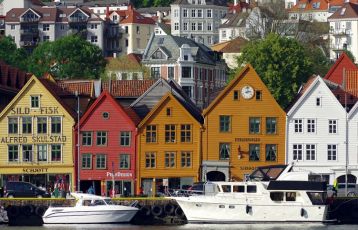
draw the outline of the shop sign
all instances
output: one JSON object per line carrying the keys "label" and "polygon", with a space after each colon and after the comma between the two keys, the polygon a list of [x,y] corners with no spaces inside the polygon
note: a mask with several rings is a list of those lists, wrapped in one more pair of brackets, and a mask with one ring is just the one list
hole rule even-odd
{"label": "shop sign", "polygon": [[260,142],[260,138],[235,138],[235,142]]}
{"label": "shop sign", "polygon": [[48,172],[48,168],[23,168],[23,173],[33,174],[42,173],[46,173]]}
{"label": "shop sign", "polygon": [[122,178],[129,178],[133,176],[131,172],[118,172],[114,173],[114,176],[112,172],[107,172],[106,175],[107,177]]}
{"label": "shop sign", "polygon": [[67,139],[66,136],[34,136],[30,137],[1,137],[0,142],[1,143],[19,143],[17,144],[27,143],[30,139],[32,142],[33,143],[59,143],[66,142]]}
{"label": "shop sign", "polygon": [[[29,107],[18,107],[14,108],[11,108],[10,114],[13,115],[26,115],[30,114],[31,110]],[[58,107],[41,107],[39,108],[40,114],[59,114]]]}

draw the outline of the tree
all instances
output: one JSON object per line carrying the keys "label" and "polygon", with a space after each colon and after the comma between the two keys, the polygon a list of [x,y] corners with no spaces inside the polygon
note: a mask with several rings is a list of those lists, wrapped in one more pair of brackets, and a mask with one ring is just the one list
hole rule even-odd
{"label": "tree", "polygon": [[68,79],[79,78],[94,79],[99,78],[104,69],[106,63],[101,50],[98,46],[92,44],[78,36],[74,35],[64,37],[53,42],[45,42],[41,44],[34,50],[30,60],[29,70],[37,76],[41,76],[47,72],[55,76],[60,79]]}
{"label": "tree", "polygon": [[11,37],[3,37],[1,38],[0,39],[0,60],[2,60],[6,63],[12,66],[17,67],[21,69],[26,71],[27,67],[27,57],[28,55],[25,50],[21,48],[17,48],[15,43]]}
{"label": "tree", "polygon": [[248,43],[248,45],[244,47],[241,55],[237,59],[239,68],[245,64],[250,63],[256,71],[268,88],[273,96],[282,107],[286,107],[294,97],[302,83],[304,83],[313,72],[312,68],[314,65],[312,58],[308,57],[304,48],[297,40],[285,37],[282,37],[276,34],[269,34],[265,39],[252,41]]}

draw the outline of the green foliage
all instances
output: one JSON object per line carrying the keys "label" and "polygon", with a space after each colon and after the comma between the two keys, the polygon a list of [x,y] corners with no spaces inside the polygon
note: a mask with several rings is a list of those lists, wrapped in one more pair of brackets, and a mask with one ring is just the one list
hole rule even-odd
{"label": "green foliage", "polygon": [[171,3],[175,1],[173,0],[133,0],[132,2],[135,6],[136,8],[151,7],[168,6],[170,6]]}
{"label": "green foliage", "polygon": [[354,64],[355,62],[355,58],[351,51],[347,50],[344,51],[347,55],[352,61]]}
{"label": "green foliage", "polygon": [[243,48],[242,55],[237,59],[239,68],[241,68],[245,63],[250,63],[259,75],[281,107],[286,107],[294,97],[302,83],[306,82],[307,78],[313,73],[314,62],[313,58],[308,57],[305,49],[297,40],[285,37],[281,37],[276,34],[269,34],[265,39],[249,42],[248,45]]}
{"label": "green foliage", "polygon": [[20,49],[17,48],[15,43],[12,39],[11,37],[3,37],[1,38],[0,39],[0,60],[2,60],[6,63],[12,66],[18,67],[19,69],[24,70],[26,71],[27,63],[27,58],[28,54],[27,53],[24,49],[20,48]]}
{"label": "green foliage", "polygon": [[37,76],[42,76],[47,72],[60,79],[71,79],[75,78],[80,79],[80,78],[93,79],[99,78],[104,69],[106,63],[101,50],[98,46],[92,44],[78,36],[74,35],[64,37],[53,42],[46,42],[42,43],[34,50],[29,63],[29,71],[33,73]]}

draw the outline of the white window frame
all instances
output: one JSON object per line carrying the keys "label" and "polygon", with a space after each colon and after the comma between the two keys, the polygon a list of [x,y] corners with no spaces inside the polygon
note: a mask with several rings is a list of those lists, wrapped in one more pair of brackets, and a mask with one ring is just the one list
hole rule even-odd
{"label": "white window frame", "polygon": [[317,151],[316,144],[305,144],[305,160],[308,161],[316,161],[317,157],[316,159]]}
{"label": "white window frame", "polygon": [[[327,160],[330,161],[337,161],[338,157],[336,156],[338,156],[337,151],[338,153],[338,145],[336,144],[328,144],[327,147]],[[331,158],[331,159],[328,158],[332,157]],[[334,147],[336,148],[333,148]]]}

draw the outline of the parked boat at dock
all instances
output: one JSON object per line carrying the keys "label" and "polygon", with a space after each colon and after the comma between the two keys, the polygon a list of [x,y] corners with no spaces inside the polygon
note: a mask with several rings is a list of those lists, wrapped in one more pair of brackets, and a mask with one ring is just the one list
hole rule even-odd
{"label": "parked boat at dock", "polygon": [[49,207],[46,211],[43,216],[43,220],[44,224],[69,224],[98,223],[126,223],[130,221],[134,217],[138,210],[134,205],[130,206],[118,205],[113,204],[109,198],[94,195],[90,194],[76,193],[70,193],[76,200],[76,205],[73,207]]}

